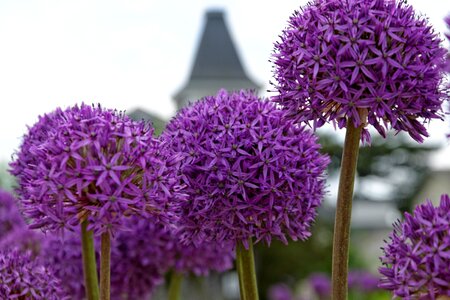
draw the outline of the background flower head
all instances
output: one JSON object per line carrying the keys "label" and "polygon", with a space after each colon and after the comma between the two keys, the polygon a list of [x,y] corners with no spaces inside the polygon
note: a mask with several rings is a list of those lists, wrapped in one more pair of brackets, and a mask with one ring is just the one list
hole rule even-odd
{"label": "background flower head", "polygon": [[9,251],[0,251],[0,299],[25,299],[48,300],[54,300],[69,299],[63,292],[61,288],[61,281],[55,277],[52,269],[39,264],[37,261],[32,259],[30,253],[13,250]]}
{"label": "background flower head", "polygon": [[320,205],[324,192],[324,171],[329,161],[328,157],[320,154],[316,138],[312,133],[286,120],[282,111],[277,109],[274,103],[260,99],[254,93],[245,91],[229,93],[223,90],[213,97],[207,97],[182,110],[167,126],[161,137],[166,148],[182,160],[179,170],[186,186],[185,192],[190,196],[184,201],[178,201],[176,205],[180,211],[179,226],[182,240],[186,242],[192,241],[197,244],[204,241],[229,242],[246,241],[251,237],[270,243],[272,236],[286,243],[288,236],[294,240],[305,239],[311,234],[309,230],[316,214],[316,208]]}
{"label": "background flower head", "polygon": [[16,228],[25,227],[25,223],[20,213],[15,199],[12,194],[0,188],[0,240],[4,238],[5,236]]}
{"label": "background flower head", "polygon": [[[371,0],[314,0],[291,16],[287,28],[283,30],[280,41],[275,44],[275,50],[273,54],[275,85],[278,94],[273,99],[279,103],[298,121],[313,122],[314,127],[319,127],[330,120],[340,128],[345,127],[348,119],[355,127],[369,123],[385,138],[387,129],[392,128],[398,131],[407,131],[415,141],[423,142],[423,137],[428,135],[423,123],[435,118],[442,118],[441,107],[443,100],[449,96],[442,90],[442,67],[446,50],[440,46],[440,39],[429,24],[426,18],[417,14],[405,1]],[[363,139],[370,139],[367,129],[362,132]]]}
{"label": "background flower head", "polygon": [[442,195],[440,205],[435,208],[430,201],[416,207],[413,214],[405,213],[405,221],[394,224],[394,230],[391,234],[389,242],[384,247],[384,256],[380,258],[383,265],[379,270],[383,277],[380,281],[379,287],[393,291],[394,295],[401,298],[412,299],[421,298],[434,299],[439,295],[445,295],[450,296],[450,199],[448,195]]}
{"label": "background flower head", "polygon": [[121,227],[125,216],[136,214],[145,215],[152,214],[162,222],[166,222],[170,215],[168,211],[168,199],[176,194],[177,184],[170,162],[162,161],[158,140],[152,137],[153,128],[145,122],[134,122],[121,112],[83,104],[62,110],[58,109],[47,115],[42,116],[24,137],[22,145],[11,165],[11,173],[17,177],[19,185],[18,192],[22,206],[26,215],[32,222],[31,227],[52,230],[63,228],[73,228],[86,219],[96,234],[108,231],[112,232]]}

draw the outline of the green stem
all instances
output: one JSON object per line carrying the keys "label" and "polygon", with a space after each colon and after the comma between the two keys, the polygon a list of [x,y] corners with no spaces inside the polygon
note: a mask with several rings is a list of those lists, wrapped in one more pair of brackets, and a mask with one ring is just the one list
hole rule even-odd
{"label": "green stem", "polygon": [[259,300],[257,285],[254,256],[253,249],[253,242],[250,238],[248,242],[249,248],[246,250],[242,242],[238,242],[236,246],[236,255],[237,261],[238,273],[240,285],[241,300]]}
{"label": "green stem", "polygon": [[183,275],[175,271],[173,271],[171,275],[169,290],[168,295],[168,300],[178,300],[180,299],[181,291],[181,284],[183,277]]}
{"label": "green stem", "polygon": [[100,274],[100,292],[101,300],[110,300],[110,265],[111,247],[110,234],[107,232],[101,235],[101,239]]}
{"label": "green stem", "polygon": [[86,296],[88,300],[99,300],[99,290],[97,272],[97,268],[95,254],[93,234],[92,231],[87,231],[88,222],[84,220],[81,224],[82,253],[83,263],[83,268],[84,278],[85,284]]}
{"label": "green stem", "polygon": [[347,300],[347,290],[348,262],[350,235],[350,228],[352,204],[354,185],[359,149],[359,144],[361,132],[361,127],[355,128],[352,122],[348,120],[341,165],[340,177],[334,229],[332,275],[332,300]]}

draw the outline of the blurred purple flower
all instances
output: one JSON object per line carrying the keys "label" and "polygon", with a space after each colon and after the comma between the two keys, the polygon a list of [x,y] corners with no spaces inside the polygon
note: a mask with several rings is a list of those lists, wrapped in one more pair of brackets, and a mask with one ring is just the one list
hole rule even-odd
{"label": "blurred purple flower", "polygon": [[153,130],[150,125],[143,122],[135,122],[120,112],[82,104],[64,110],[58,109],[49,114],[42,116],[24,137],[20,150],[11,164],[11,173],[16,176],[19,184],[18,194],[26,216],[32,220],[31,227],[46,230],[54,230],[64,228],[74,229],[82,221],[86,219],[90,222],[90,227],[97,235],[107,231],[112,233],[123,225],[124,216],[136,214],[154,216],[162,222],[167,222],[168,199],[176,195],[177,181],[170,159],[163,162],[159,147],[159,141],[152,137]]}
{"label": "blurred purple flower", "polygon": [[348,283],[349,289],[356,289],[367,293],[375,291],[379,289],[378,287],[379,277],[378,277],[371,273],[367,271],[363,270],[350,270],[348,276]]}
{"label": "blurred purple flower", "polygon": [[324,192],[324,171],[329,162],[329,158],[319,153],[320,147],[312,133],[286,120],[282,111],[277,109],[275,104],[261,99],[251,92],[242,91],[229,94],[223,90],[214,97],[207,97],[182,110],[178,114],[167,126],[161,137],[166,148],[183,159],[180,172],[184,179],[187,187],[185,191],[189,196],[188,201],[179,201],[181,239],[187,243],[192,241],[196,244],[206,241],[214,241],[222,243],[243,241],[245,245],[249,238],[256,237],[257,241],[264,240],[269,244],[273,236],[287,244],[287,235],[294,240],[304,240],[310,236],[310,227],[316,215],[316,208],[320,205]]}
{"label": "blurred purple flower", "polygon": [[10,251],[0,251],[0,299],[23,299],[46,300],[54,300],[69,299],[63,292],[61,288],[61,281],[55,277],[52,270],[39,264],[36,260],[31,260],[31,253],[25,253],[15,250]]}
{"label": "blurred purple flower", "polygon": [[384,266],[379,268],[382,277],[378,287],[393,291],[395,296],[404,299],[435,299],[439,295],[445,295],[450,296],[450,199],[448,195],[442,195],[440,205],[436,207],[429,201],[416,207],[413,214],[405,213],[405,221],[394,223],[394,230],[384,248],[384,256],[380,258]]}
{"label": "blurred purple flower", "polygon": [[331,282],[330,278],[327,274],[321,273],[313,273],[313,274],[309,276],[309,282],[315,293],[320,297],[327,297],[331,295]]}
{"label": "blurred purple flower", "polygon": [[36,230],[29,229],[25,227],[19,227],[8,233],[4,238],[0,239],[0,251],[4,251],[14,249],[24,252],[30,251],[33,257],[38,256],[41,252],[41,245],[44,235],[40,232]]}
{"label": "blurred purple flower", "polygon": [[85,299],[85,292],[82,259],[80,235],[72,232],[65,232],[63,236],[50,233],[46,235],[42,242],[40,259],[43,264],[52,267],[57,277],[61,280],[61,287],[67,295],[71,295],[75,299]]}
{"label": "blurred purple flower", "polygon": [[[441,65],[444,61],[446,50],[440,46],[440,40],[425,17],[420,16],[403,0],[314,0],[290,17],[288,27],[282,32],[281,41],[276,43],[273,59],[275,65],[274,74],[276,81],[275,87],[278,93],[273,100],[283,106],[295,120],[303,122],[313,122],[313,127],[319,127],[328,122],[332,122],[340,128],[345,127],[348,119],[356,126],[371,124],[384,138],[389,128],[408,132],[415,141],[421,142],[428,134],[423,124],[434,118],[442,119],[441,104],[449,96],[441,89],[442,77]],[[366,128],[362,134],[362,140],[370,140],[370,135]]]}
{"label": "blurred purple flower", "polygon": [[292,290],[286,284],[280,283],[270,287],[268,293],[268,299],[271,300],[294,300],[294,296]]}
{"label": "blurred purple flower", "polygon": [[19,209],[13,196],[8,192],[4,190],[0,189],[0,240],[2,240],[8,233],[16,228],[20,228],[26,226],[24,221],[19,211]]}

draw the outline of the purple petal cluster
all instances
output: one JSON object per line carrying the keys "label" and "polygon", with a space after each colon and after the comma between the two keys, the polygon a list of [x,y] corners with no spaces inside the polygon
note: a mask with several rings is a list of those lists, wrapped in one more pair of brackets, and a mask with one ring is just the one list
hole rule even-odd
{"label": "purple petal cluster", "polygon": [[[422,142],[424,136],[428,136],[424,123],[435,118],[442,118],[441,105],[447,95],[442,89],[442,65],[447,51],[440,45],[440,40],[425,17],[417,15],[412,7],[401,0],[314,0],[290,17],[288,26],[282,33],[273,53],[275,87],[278,93],[273,99],[285,108],[294,119],[304,122],[313,122],[314,127],[319,127],[328,122],[334,123],[340,128],[345,127],[348,119],[355,127],[370,124],[385,138],[388,128],[408,132],[414,140]],[[361,137],[367,141],[371,138],[366,128]]]}
{"label": "purple petal cluster", "polygon": [[170,268],[174,264],[175,256],[173,252],[173,238],[168,229],[156,222],[141,218],[132,217],[126,222],[128,230],[119,232],[112,244],[111,265],[111,284],[113,299],[139,299],[150,296],[155,286],[162,284],[164,281],[164,275]]}
{"label": "purple petal cluster", "polygon": [[317,139],[313,134],[287,120],[274,103],[260,99],[251,92],[245,91],[229,93],[223,90],[215,96],[207,97],[182,110],[178,114],[167,126],[161,137],[165,148],[183,159],[179,170],[186,186],[185,192],[190,196],[187,200],[176,202],[181,215],[179,222],[182,241],[187,242],[193,241],[196,245],[204,241],[229,242],[246,241],[252,237],[270,243],[272,236],[286,243],[288,236],[294,240],[305,239],[310,236],[310,227],[316,215],[316,208],[320,205],[324,192],[324,171],[329,161],[328,157],[320,154]]}
{"label": "purple petal cluster", "polygon": [[320,297],[329,297],[331,294],[331,281],[329,276],[323,273],[313,273],[309,278],[309,282],[312,288],[316,294]]}
{"label": "purple petal cluster", "polygon": [[165,223],[170,215],[168,211],[168,199],[177,195],[178,186],[172,162],[163,160],[161,154],[158,140],[152,137],[153,130],[148,123],[133,121],[120,112],[82,104],[65,110],[59,109],[40,118],[24,137],[20,150],[11,165],[11,173],[16,176],[19,184],[18,194],[26,216],[32,220],[31,227],[46,230],[54,230],[64,228],[74,229],[81,221],[88,220],[91,228],[97,234],[108,231],[113,232],[123,225],[124,216],[136,214],[153,216]]}
{"label": "purple petal cluster", "polygon": [[77,234],[72,232],[65,232],[63,237],[53,234],[46,235],[41,244],[41,254],[39,258],[42,263],[47,266],[51,266],[54,271],[55,276],[61,280],[61,286],[66,295],[71,295],[73,299],[85,299],[85,291],[83,270],[81,237]]}
{"label": "purple petal cluster", "polygon": [[149,296],[156,286],[163,283],[165,273],[172,269],[180,273],[187,274],[193,273],[198,276],[208,275],[211,270],[221,272],[233,268],[234,254],[232,246],[224,248],[216,244],[208,243],[202,243],[197,246],[181,244],[176,234],[176,230],[172,228],[167,228],[151,219],[146,219],[134,217],[127,221],[127,230],[118,233],[112,247],[112,264],[111,277],[112,293],[114,299],[138,299]]}
{"label": "purple petal cluster", "polygon": [[383,265],[379,270],[382,276],[378,287],[393,291],[394,296],[404,299],[435,299],[440,295],[450,296],[450,199],[448,195],[442,195],[440,205],[435,208],[430,201],[416,207],[413,214],[405,213],[405,221],[394,223],[394,230],[390,236],[390,240],[384,248],[384,256],[380,258]]}
{"label": "purple petal cluster", "polygon": [[8,233],[5,237],[0,239],[0,251],[4,251],[10,249],[15,249],[20,251],[25,252],[29,251],[33,257],[37,257],[41,252],[41,244],[44,238],[44,236],[40,231],[28,229],[25,225],[24,227],[19,227]]}
{"label": "purple petal cluster", "polygon": [[31,260],[31,253],[25,253],[15,250],[11,251],[0,251],[0,299],[23,299],[46,300],[55,300],[68,299],[60,288],[61,284],[60,280],[55,277],[52,270],[39,264],[36,260]]}
{"label": "purple petal cluster", "polygon": [[12,195],[8,192],[4,190],[0,189],[0,240],[4,238],[7,234],[17,228],[25,227],[25,223],[19,211],[16,201]]}
{"label": "purple petal cluster", "polygon": [[367,293],[379,290],[378,286],[379,278],[373,274],[364,270],[350,270],[348,274],[348,283],[349,289],[354,289]]}

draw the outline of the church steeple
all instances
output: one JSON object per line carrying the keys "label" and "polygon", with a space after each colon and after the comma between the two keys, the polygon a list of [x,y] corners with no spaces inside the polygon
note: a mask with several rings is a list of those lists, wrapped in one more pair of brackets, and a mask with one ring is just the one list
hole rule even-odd
{"label": "church steeple", "polygon": [[214,95],[219,89],[224,88],[228,90],[249,89],[257,89],[260,87],[252,81],[246,74],[224,19],[224,13],[221,11],[210,11],[206,13],[206,22],[196,54],[191,73],[188,82],[174,97],[177,103],[178,108],[182,107],[189,102],[208,95]]}

